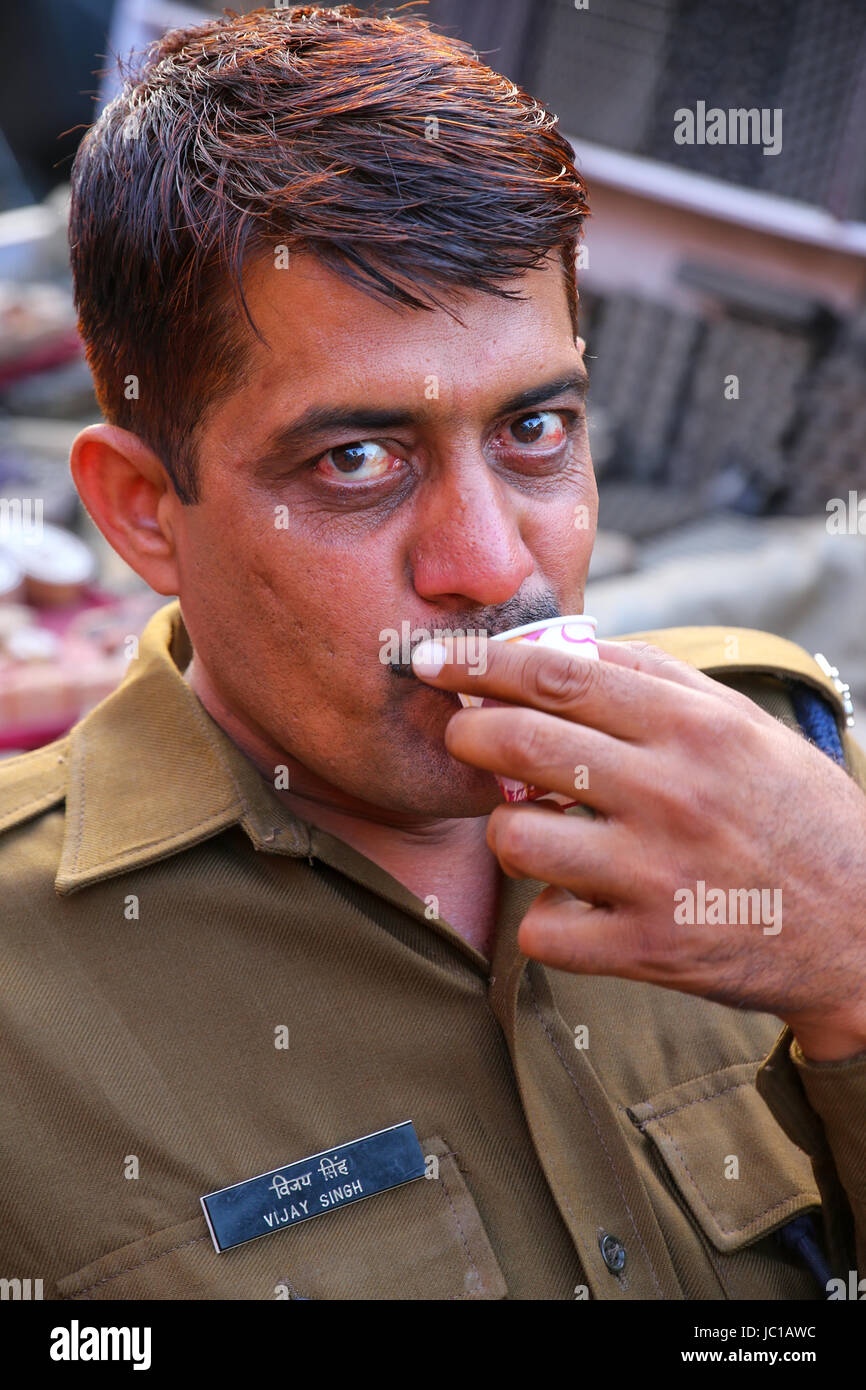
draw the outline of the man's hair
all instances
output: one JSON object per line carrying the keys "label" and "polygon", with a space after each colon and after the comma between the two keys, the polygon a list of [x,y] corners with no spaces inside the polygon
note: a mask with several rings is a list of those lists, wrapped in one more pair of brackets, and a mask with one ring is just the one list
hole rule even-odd
{"label": "man's hair", "polygon": [[436,32],[426,19],[367,13],[350,4],[327,8],[306,5],[223,15],[194,28],[172,30],[147,48],[139,71],[120,64],[124,87],[84,135],[72,167],[69,235],[76,310],[99,405],[107,421],[137,434],[161,459],[182,502],[197,502],[197,441],[211,410],[250,379],[250,339],[238,308],[263,343],[242,294],[245,265],[304,250],[365,292],[418,309],[445,308],[434,291],[461,287],[511,298],[524,297],[497,284],[539,266],[553,250],[561,256],[573,329],[577,335],[576,248],[589,201],[569,144],[554,128],[558,118],[525,91],[481,62],[468,44]]}

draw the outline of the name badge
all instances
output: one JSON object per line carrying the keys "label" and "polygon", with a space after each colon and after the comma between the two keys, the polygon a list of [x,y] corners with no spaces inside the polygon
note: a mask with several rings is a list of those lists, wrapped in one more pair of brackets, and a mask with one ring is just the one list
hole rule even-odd
{"label": "name badge", "polygon": [[412,1122],[407,1121],[213,1192],[200,1198],[209,1230],[217,1253],[424,1176],[426,1164]]}

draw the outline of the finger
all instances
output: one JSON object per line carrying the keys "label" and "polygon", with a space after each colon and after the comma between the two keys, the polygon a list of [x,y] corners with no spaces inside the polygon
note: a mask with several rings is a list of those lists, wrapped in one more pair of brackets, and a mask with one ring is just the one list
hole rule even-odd
{"label": "finger", "polygon": [[549,887],[537,896],[518,927],[517,946],[522,953],[552,968],[589,975],[609,975],[633,979],[645,979],[654,973],[632,928],[617,908],[592,904],[573,896],[559,887]]}
{"label": "finger", "polygon": [[[411,655],[414,674],[438,687],[535,708],[608,733],[620,739],[646,742],[656,734],[668,735],[672,727],[706,717],[709,694],[634,669],[626,665],[580,658],[551,648],[540,648],[531,644],[486,642],[479,662],[462,661],[450,638],[432,643],[422,642]],[[423,662],[430,651],[446,657],[437,671]]]}
{"label": "finger", "polygon": [[516,779],[551,792],[558,792],[608,815],[618,814],[652,794],[653,770],[646,766],[646,751],[601,732],[534,709],[503,705],[491,708],[473,708],[455,712],[445,729],[446,750],[459,760],[502,776]]}
{"label": "finger", "polygon": [[487,842],[509,877],[530,878],[561,888],[590,904],[630,904],[638,901],[645,886],[645,872],[633,852],[633,847],[611,822],[560,815],[546,807],[544,816],[530,812],[521,803],[496,807],[488,820]]}
{"label": "finger", "polygon": [[710,677],[689,663],[677,658],[654,645],[640,640],[608,641],[600,639],[597,644],[601,660],[665,680],[677,683],[722,699],[740,709],[745,709],[752,713],[758,708],[751,700]]}

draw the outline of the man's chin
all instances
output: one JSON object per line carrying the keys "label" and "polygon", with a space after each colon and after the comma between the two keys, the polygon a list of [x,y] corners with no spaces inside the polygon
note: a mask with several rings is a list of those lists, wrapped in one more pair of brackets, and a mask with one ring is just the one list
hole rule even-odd
{"label": "man's chin", "polygon": [[459,764],[451,758],[450,765],[426,777],[421,773],[414,785],[411,795],[411,809],[421,816],[440,819],[473,818],[489,815],[504,799],[493,774],[464,764]]}
{"label": "man's chin", "polygon": [[394,713],[382,736],[397,760],[390,763],[394,776],[388,788],[379,781],[379,797],[370,797],[391,809],[411,812],[423,818],[465,818],[489,815],[503,798],[493,773],[455,759],[445,746],[445,730],[454,712],[462,707],[456,694],[415,682],[405,690],[410,697]]}
{"label": "man's chin", "polygon": [[503,797],[497,783],[493,782],[473,791],[468,790],[462,794],[455,794],[453,790],[443,792],[442,798],[430,806],[429,813],[435,817],[444,819],[459,818],[476,818],[490,815],[497,805],[503,803]]}
{"label": "man's chin", "polygon": [[458,761],[449,754],[442,742],[425,742],[424,746],[401,758],[396,766],[392,764],[390,777],[381,766],[371,769],[364,790],[352,788],[353,794],[364,797],[368,805],[422,820],[477,817],[489,815],[504,798],[492,773]]}

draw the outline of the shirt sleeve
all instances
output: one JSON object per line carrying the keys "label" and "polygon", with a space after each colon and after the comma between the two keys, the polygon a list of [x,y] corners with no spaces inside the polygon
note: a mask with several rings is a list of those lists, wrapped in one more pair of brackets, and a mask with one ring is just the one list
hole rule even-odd
{"label": "shirt sleeve", "polygon": [[756,1079],[757,1090],[786,1134],[809,1155],[821,1195],[827,1254],[835,1276],[846,1277],[850,1270],[859,1270],[858,1278],[866,1274],[866,1052],[836,1061],[814,1061],[806,1058],[790,1028],[785,1027],[759,1070]]}

